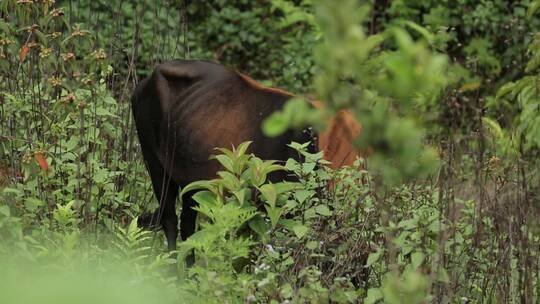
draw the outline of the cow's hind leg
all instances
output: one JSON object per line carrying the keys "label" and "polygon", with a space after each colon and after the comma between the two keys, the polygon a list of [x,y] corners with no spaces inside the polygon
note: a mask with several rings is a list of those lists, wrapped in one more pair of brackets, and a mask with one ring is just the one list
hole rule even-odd
{"label": "cow's hind leg", "polygon": [[[194,234],[196,226],[197,211],[192,208],[196,206],[196,202],[192,199],[192,195],[196,192],[189,192],[184,194],[182,198],[183,203],[180,221],[180,231],[182,240],[185,241],[189,237]],[[194,254],[192,251],[186,258],[186,264],[188,267],[194,264]]]}
{"label": "cow's hind leg", "polygon": [[146,154],[143,148],[143,155],[147,164],[156,198],[158,199],[159,207],[152,215],[143,215],[140,222],[141,226],[154,227],[159,224],[161,225],[166,237],[169,251],[176,250],[176,242],[178,235],[178,218],[176,214],[175,202],[178,195],[179,185],[170,178],[159,161],[147,153]]}
{"label": "cow's hind leg", "polygon": [[163,210],[161,224],[162,222],[162,227],[166,236],[169,251],[176,250],[176,243],[178,235],[178,218],[176,214],[175,202],[178,194],[178,185],[171,181],[170,180],[168,186],[169,190],[166,191],[165,198],[160,204],[160,210]]}

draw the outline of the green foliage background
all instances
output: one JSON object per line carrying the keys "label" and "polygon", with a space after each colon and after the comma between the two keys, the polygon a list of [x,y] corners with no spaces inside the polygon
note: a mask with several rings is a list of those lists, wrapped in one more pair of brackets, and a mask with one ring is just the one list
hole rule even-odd
{"label": "green foliage background", "polygon": [[[98,1],[2,0],[0,10],[0,303],[34,303],[39,294],[41,303],[86,302],[305,303],[477,303],[538,302],[540,291],[539,177],[540,119],[539,110],[540,20],[536,15],[540,2],[524,0],[386,1],[259,0],[209,1]],[[156,207],[133,127],[129,100],[133,87],[159,62],[174,58],[196,58],[220,62],[247,74],[265,84],[285,88],[306,99],[322,99],[325,108],[315,111],[298,99],[264,123],[268,133],[308,123],[320,129],[322,118],[346,108],[363,124],[357,147],[374,151],[363,163],[368,170],[345,169],[334,171],[324,168],[321,154],[308,154],[300,143],[290,145],[306,156],[306,163],[273,164],[245,153],[246,146],[218,152],[224,170],[217,179],[190,185],[198,190],[199,232],[179,246],[178,262],[164,251],[162,235],[137,228],[136,216]],[[298,176],[299,183],[267,184],[266,172],[285,169]],[[198,260],[193,268],[185,269],[182,260],[194,248]],[[13,281],[36,287],[33,293],[12,287]],[[105,283],[119,287],[96,293]],[[83,278],[77,284],[71,278],[75,275]]]}

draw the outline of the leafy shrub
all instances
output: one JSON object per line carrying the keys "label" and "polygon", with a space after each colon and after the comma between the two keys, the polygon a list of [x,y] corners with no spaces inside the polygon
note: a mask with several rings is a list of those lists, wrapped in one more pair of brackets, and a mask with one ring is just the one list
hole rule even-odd
{"label": "leafy shrub", "polygon": [[[145,170],[141,164],[133,165],[131,161],[134,149],[133,133],[127,131],[130,124],[128,103],[117,103],[106,86],[106,80],[112,71],[104,50],[95,47],[94,36],[79,24],[70,24],[62,8],[53,8],[49,1],[34,3],[9,0],[2,3],[1,19],[2,35],[0,86],[0,161],[9,165],[11,173],[9,187],[2,190],[2,198],[10,207],[13,213],[21,218],[25,226],[46,225],[52,228],[60,226],[96,223],[100,220],[113,227],[113,219],[128,218],[140,212],[142,205],[135,203],[149,183],[142,179]],[[120,153],[109,153],[112,149]],[[126,183],[128,175],[131,181]]]}

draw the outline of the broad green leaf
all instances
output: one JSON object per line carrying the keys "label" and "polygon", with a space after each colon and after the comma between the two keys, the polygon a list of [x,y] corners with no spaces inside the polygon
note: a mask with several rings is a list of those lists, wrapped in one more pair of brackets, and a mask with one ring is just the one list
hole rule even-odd
{"label": "broad green leaf", "polygon": [[220,178],[221,176],[222,181],[221,181],[223,186],[229,190],[234,191],[238,190],[240,188],[241,184],[240,180],[236,177],[233,173],[225,171],[221,171],[217,173]]}
{"label": "broad green leaf", "polygon": [[299,224],[293,227],[293,231],[298,238],[302,238],[307,232],[309,230],[308,227],[305,226],[301,224]]}
{"label": "broad green leaf", "polygon": [[304,218],[306,219],[310,219],[318,217],[314,207],[307,209],[304,214]]}
{"label": "broad green leaf", "polygon": [[281,194],[291,191],[297,188],[301,187],[301,185],[300,183],[292,182],[279,182],[274,184],[275,190],[278,195]]}
{"label": "broad green leaf", "polygon": [[213,193],[209,191],[199,191],[192,196],[193,200],[194,200],[201,205],[215,206],[216,204],[216,195]]}
{"label": "broad green leaf", "polygon": [[384,252],[384,249],[380,248],[379,248],[375,251],[377,252],[370,253],[367,260],[366,267],[370,267],[371,266],[380,259]]}
{"label": "broad green leaf", "polygon": [[275,161],[267,161],[266,160],[265,165],[262,170],[262,173],[266,175],[273,172],[287,169],[283,166],[275,164],[271,164]]}
{"label": "broad green leaf", "polygon": [[252,141],[245,141],[247,142],[242,142],[235,150],[237,156],[240,156],[245,154],[250,145],[251,145]]}
{"label": "broad green leaf", "polygon": [[313,173],[314,170],[317,164],[316,162],[307,162],[303,164],[302,172],[305,174],[309,174]]}
{"label": "broad green leaf", "polygon": [[244,205],[246,202],[246,198],[250,197],[251,192],[250,189],[241,189],[239,190],[231,192],[233,193],[233,194],[237,199],[240,204],[240,205]]}
{"label": "broad green leaf", "polygon": [[259,188],[259,190],[263,196],[266,204],[270,205],[271,207],[275,207],[277,196],[276,190],[273,184],[265,184]]}
{"label": "broad green leaf", "polygon": [[314,192],[311,190],[298,190],[294,192],[294,196],[300,204],[301,204],[306,201],[306,199],[314,195]]}
{"label": "broad green leaf", "polygon": [[286,229],[292,231],[293,231],[293,228],[299,224],[297,221],[291,219],[287,219],[283,218],[281,219],[280,219],[278,223]]}
{"label": "broad green leaf", "polygon": [[260,169],[260,163],[259,165],[253,164],[255,165],[251,165],[249,170],[250,174],[250,178],[251,184],[257,187],[263,184],[266,180],[266,176]]}
{"label": "broad green leaf", "polygon": [[281,216],[283,212],[283,208],[277,207],[273,207],[266,205],[265,204],[265,208],[269,217],[273,228],[275,228],[279,222]]}
{"label": "broad green leaf", "polygon": [[205,180],[201,180],[203,181],[199,181],[193,182],[189,184],[181,190],[180,197],[186,193],[192,191],[196,190],[205,189],[212,191],[214,189],[216,182],[215,180],[209,180],[211,181]]}
{"label": "broad green leaf", "polygon": [[230,172],[234,172],[234,165],[233,161],[230,157],[226,155],[220,154],[221,155],[216,155],[211,157],[211,159],[216,159],[226,170]]}
{"label": "broad green leaf", "polygon": [[332,211],[325,205],[319,205],[315,207],[316,214],[317,213],[324,216],[330,216],[332,215]]}
{"label": "broad green leaf", "polygon": [[445,268],[441,267],[439,267],[437,274],[437,280],[441,282],[448,283],[450,282],[450,279],[448,274]]}
{"label": "broad green leaf", "polygon": [[[215,150],[217,150],[231,159],[234,159],[235,157],[235,156],[232,150],[230,150],[226,148],[215,148]],[[212,160],[212,157],[211,158]]]}
{"label": "broad green leaf", "polygon": [[248,221],[248,226],[255,232],[263,239],[267,238],[266,237],[266,234],[269,230],[269,226],[259,214],[258,214]]}
{"label": "broad green leaf", "polygon": [[296,170],[298,168],[299,164],[297,161],[291,158],[289,158],[286,162],[285,167],[287,170],[292,171]]}
{"label": "broad green leaf", "polygon": [[284,206],[286,209],[291,210],[295,209],[299,204],[294,200],[287,200],[287,201]]}
{"label": "broad green leaf", "polygon": [[411,262],[414,269],[420,267],[424,260],[425,256],[422,252],[418,251],[415,251],[411,256]]}
{"label": "broad green leaf", "polygon": [[307,248],[311,250],[314,250],[318,248],[319,246],[319,242],[315,241],[309,241],[308,243],[307,241],[306,248]]}

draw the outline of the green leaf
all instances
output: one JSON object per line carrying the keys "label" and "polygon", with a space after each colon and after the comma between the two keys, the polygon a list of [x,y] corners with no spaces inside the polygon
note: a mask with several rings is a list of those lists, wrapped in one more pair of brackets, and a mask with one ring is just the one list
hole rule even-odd
{"label": "green leaf", "polygon": [[416,229],[418,226],[418,218],[411,218],[413,219],[409,219],[400,221],[397,227],[399,228],[403,228],[407,230]]}
{"label": "green leaf", "polygon": [[275,112],[263,121],[262,128],[264,134],[270,137],[275,137],[281,134],[286,131],[289,125],[289,122],[283,114],[279,112]]}
{"label": "green leaf", "polygon": [[425,256],[422,252],[418,251],[415,251],[411,256],[411,261],[413,268],[417,268],[420,267],[424,260]]}
{"label": "green leaf", "polygon": [[7,217],[11,216],[10,215],[10,210],[8,206],[4,205],[2,206],[0,206],[0,213],[6,216]]}
{"label": "green leaf", "polygon": [[102,107],[97,107],[95,113],[98,116],[109,116],[114,117],[116,116],[109,111],[109,110]]}
{"label": "green leaf", "polygon": [[293,171],[297,169],[299,165],[299,163],[295,160],[291,158],[289,158],[286,163],[285,166],[286,169],[290,171]]}
{"label": "green leaf", "polygon": [[314,170],[317,164],[316,162],[307,162],[303,164],[302,172],[305,174],[308,174],[313,173]]}
{"label": "green leaf", "polygon": [[[221,152],[223,154],[232,159],[236,158],[235,157],[234,152],[226,148],[215,148],[215,150],[217,150]],[[212,157],[211,158],[212,160]]]}
{"label": "green leaf", "polygon": [[141,230],[138,226],[137,221],[138,223],[138,216],[131,221],[129,226],[128,227],[128,234],[134,234],[139,231]]}
{"label": "green leaf", "polygon": [[266,238],[266,234],[269,230],[269,226],[259,214],[258,214],[248,221],[248,225],[250,228],[252,230],[259,235],[262,239]]}
{"label": "green leaf", "polygon": [[293,296],[293,289],[290,283],[286,283],[281,287],[280,292],[281,296],[285,298],[289,298]]}
{"label": "green leaf", "polygon": [[429,44],[432,44],[434,40],[434,35],[425,28],[422,26],[412,21],[406,20],[402,20],[400,23],[412,29],[420,34],[426,39]]}
{"label": "green leaf", "polygon": [[384,249],[382,248],[378,248],[376,252],[372,253],[370,253],[367,260],[366,267],[370,267],[371,266],[380,259],[384,252]]}
{"label": "green leaf", "polygon": [[318,217],[317,215],[314,207],[310,208],[306,210],[305,210],[304,214],[304,218],[306,219],[310,219]]}
{"label": "green leaf", "polygon": [[245,141],[247,142],[242,142],[235,150],[237,156],[240,156],[245,154],[250,145],[251,145],[252,141]]}
{"label": "green leaf", "polygon": [[527,12],[527,17],[530,19],[532,19],[533,15],[540,9],[540,1],[538,0],[537,0],[530,4],[530,5]]}
{"label": "green leaf", "polygon": [[273,184],[265,184],[259,188],[259,190],[263,196],[266,203],[272,207],[275,207],[277,196],[276,190]]}
{"label": "green leaf", "polygon": [[309,241],[308,243],[307,241],[306,248],[307,248],[311,250],[314,250],[318,248],[319,244],[319,242],[315,241]]}
{"label": "green leaf", "polygon": [[448,283],[450,282],[450,279],[448,274],[445,268],[440,267],[438,270],[437,275],[437,280],[441,282]]}
{"label": "green leaf", "polygon": [[216,155],[211,157],[211,159],[216,159],[226,170],[230,172],[234,172],[234,168],[233,161],[231,158],[226,155],[220,154],[221,155]]}
{"label": "green leaf", "polygon": [[293,231],[293,228],[298,225],[300,224],[296,221],[295,220],[282,218],[283,219],[280,219],[278,223],[286,229],[290,231]]}
{"label": "green leaf", "polygon": [[497,122],[488,117],[482,117],[482,121],[487,125],[489,129],[491,134],[494,138],[499,140],[503,138],[504,136],[503,130]]}
{"label": "green leaf", "polygon": [[325,205],[319,205],[315,207],[316,214],[317,213],[324,216],[330,216],[332,215],[332,211]]}
{"label": "green leaf", "polygon": [[301,224],[299,224],[293,227],[293,231],[298,238],[302,238],[307,232],[309,230],[308,227],[305,226]]}
{"label": "green leaf", "polygon": [[395,29],[394,27],[392,33],[395,39],[397,44],[400,48],[400,49],[405,50],[413,49],[413,47],[414,43],[410,35],[404,29],[397,27]]}
{"label": "green leaf", "polygon": [[257,187],[265,183],[266,179],[266,174],[263,173],[261,167],[263,166],[261,161],[258,159],[252,159],[252,163],[249,168],[250,178],[251,184]]}
{"label": "green leaf", "polygon": [[192,191],[196,190],[205,189],[212,191],[213,190],[216,183],[216,181],[214,180],[209,180],[211,181],[206,180],[202,180],[200,181],[196,181],[189,184],[181,190],[180,197],[186,193]]}
{"label": "green leaf", "polygon": [[281,216],[283,212],[283,208],[277,207],[273,207],[266,205],[265,204],[265,208],[269,217],[273,228],[275,228],[279,222]]}
{"label": "green leaf", "polygon": [[278,195],[281,194],[291,191],[297,188],[301,187],[301,185],[300,183],[292,182],[280,182],[273,184]]}
{"label": "green leaf", "polygon": [[497,99],[501,98],[501,97],[506,95],[512,92],[516,87],[516,83],[512,82],[508,82],[499,88],[495,97]]}
{"label": "green leaf", "polygon": [[311,190],[298,190],[294,192],[294,196],[300,204],[306,201],[306,199],[314,195],[314,192]]}
{"label": "green leaf", "polygon": [[217,205],[216,204],[217,199],[215,194],[209,191],[199,191],[192,196],[193,201],[194,200],[201,205],[213,206]]}
{"label": "green leaf", "polygon": [[382,291],[378,288],[372,288],[368,289],[367,295],[363,302],[366,304],[373,304],[380,300],[382,300],[383,296],[383,295]]}
{"label": "green leaf", "polygon": [[299,204],[294,200],[287,200],[287,201],[284,206],[286,209],[291,210],[295,209]]}
{"label": "green leaf", "polygon": [[288,143],[288,147],[289,147],[297,151],[302,151],[307,149],[309,145],[309,142],[305,143],[298,143],[293,141],[289,145]]}
{"label": "green leaf", "polygon": [[266,161],[265,164],[265,166],[263,166],[262,173],[266,175],[272,172],[283,170],[287,169],[283,166],[275,164],[272,164],[273,161]]}
{"label": "green leaf", "polygon": [[222,181],[222,185],[229,190],[234,191],[238,190],[240,188],[241,184],[240,180],[236,177],[233,173],[225,171],[221,171],[217,173],[220,178],[221,176]]}
{"label": "green leaf", "polygon": [[25,206],[29,211],[33,211],[37,210],[38,207],[45,205],[43,201],[41,199],[33,197],[30,197],[25,200]]}
{"label": "green leaf", "polygon": [[532,57],[528,62],[525,68],[525,72],[527,73],[531,73],[540,66],[540,52],[539,50],[535,50]]}
{"label": "green leaf", "polygon": [[247,189],[242,189],[235,191],[232,192],[233,194],[237,199],[240,204],[240,205],[244,205],[245,202],[246,204],[246,198],[250,197],[250,193],[251,193],[250,189],[245,188]]}
{"label": "green leaf", "polygon": [[10,31],[9,24],[5,22],[2,20],[0,20],[0,31],[4,33],[9,33]]}

